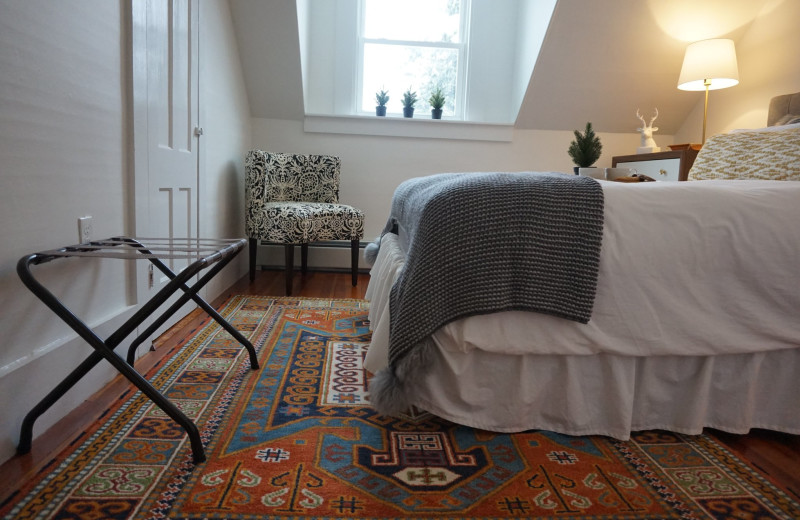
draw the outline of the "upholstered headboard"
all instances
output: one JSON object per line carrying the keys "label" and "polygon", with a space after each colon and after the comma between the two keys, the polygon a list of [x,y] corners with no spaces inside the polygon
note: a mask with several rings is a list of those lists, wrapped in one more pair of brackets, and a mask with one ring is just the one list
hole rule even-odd
{"label": "upholstered headboard", "polygon": [[800,93],[794,93],[773,97],[770,101],[767,126],[771,126],[787,124],[791,122],[799,122],[793,119],[800,119]]}

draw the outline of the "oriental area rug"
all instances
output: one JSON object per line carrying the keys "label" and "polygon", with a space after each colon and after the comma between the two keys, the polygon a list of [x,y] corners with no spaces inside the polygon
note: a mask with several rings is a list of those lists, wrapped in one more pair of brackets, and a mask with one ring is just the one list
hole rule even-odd
{"label": "oriental area rug", "polygon": [[800,518],[800,505],[711,438],[658,432],[639,432],[627,443],[603,437],[570,437],[542,431],[502,435],[458,426],[423,412],[397,418],[378,415],[368,404],[367,383],[362,361],[369,344],[368,301],[236,296],[220,312],[258,348],[261,369],[251,371],[244,348],[212,321],[147,377],[198,424],[208,460],[195,466],[185,432],[139,393],[130,392],[69,448],[0,508],[4,518],[113,519],[134,518],[237,519],[450,518],[647,519]]}

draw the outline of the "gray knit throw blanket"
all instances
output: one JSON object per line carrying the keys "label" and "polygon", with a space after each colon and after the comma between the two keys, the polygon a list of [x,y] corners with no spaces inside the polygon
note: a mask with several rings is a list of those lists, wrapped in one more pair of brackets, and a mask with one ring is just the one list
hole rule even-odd
{"label": "gray knit throw blanket", "polygon": [[407,409],[414,380],[427,364],[434,331],[452,321],[469,316],[512,310],[522,310],[549,314],[584,323],[590,319],[595,296],[603,226],[603,192],[600,184],[591,178],[555,173],[468,173],[432,175],[408,180],[396,189],[384,234],[396,226],[405,234],[409,245],[404,269],[391,289],[389,365],[370,382],[370,402],[381,413],[394,416]]}

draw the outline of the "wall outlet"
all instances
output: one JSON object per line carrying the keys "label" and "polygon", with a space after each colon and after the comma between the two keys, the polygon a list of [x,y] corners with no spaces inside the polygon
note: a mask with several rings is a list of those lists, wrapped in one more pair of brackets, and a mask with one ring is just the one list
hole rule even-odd
{"label": "wall outlet", "polygon": [[92,216],[86,216],[78,218],[79,243],[87,243],[91,242],[93,229],[92,228]]}

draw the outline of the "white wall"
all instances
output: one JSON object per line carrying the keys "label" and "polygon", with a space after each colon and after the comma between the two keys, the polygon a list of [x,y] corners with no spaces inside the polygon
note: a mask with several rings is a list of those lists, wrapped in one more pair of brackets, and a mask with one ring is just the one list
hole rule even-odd
{"label": "white wall", "polygon": [[556,0],[529,0],[521,4],[518,18],[516,22],[518,37],[518,44],[515,49],[515,74],[513,85],[510,120],[516,120],[521,105],[531,80],[531,75],[537,60],[556,4]]}
{"label": "white wall", "polygon": [[[777,95],[786,94],[800,91],[800,33],[797,29],[797,22],[800,18],[800,1],[785,0],[769,3],[748,27],[746,31],[736,44],[740,81],[738,85],[727,89],[710,91],[706,137],[738,128],[758,128],[766,125],[769,99]],[[698,99],[696,106],[675,135],[675,142],[700,142],[702,134],[703,101],[704,92],[685,92],[684,95],[694,95]]]}
{"label": "white wall", "polygon": [[[342,158],[340,201],[360,207],[366,214],[365,240],[370,240],[379,234],[385,223],[394,190],[400,182],[413,177],[429,174],[447,172],[499,171],[552,171],[571,172],[573,165],[566,151],[573,138],[571,131],[514,130],[512,142],[466,141],[462,140],[367,136],[325,133],[304,133],[301,121],[254,118],[253,123],[252,147],[279,152],[334,154]],[[638,134],[600,134],[604,152],[596,165],[611,167],[612,156],[635,153],[640,139]],[[669,136],[661,136],[658,144],[666,144]]]}
{"label": "white wall", "polygon": [[[473,0],[470,24],[470,47],[467,74],[466,110],[465,119],[469,121],[512,123],[516,118],[519,106],[512,106],[514,83],[517,74],[514,49],[518,46],[518,25],[516,21],[526,4],[513,1],[487,1]],[[526,72],[529,78],[532,69],[533,62]],[[423,104],[424,112],[429,108]]]}
{"label": "white wall", "polygon": [[[92,349],[74,338],[75,334],[23,286],[13,268],[22,255],[78,242],[77,218],[86,214],[93,217],[95,238],[107,237],[127,230],[127,197],[128,169],[125,60],[122,2],[87,0],[54,3],[46,0],[12,0],[0,2],[0,219],[4,223],[0,229],[0,335],[3,339],[0,355],[0,461],[14,453],[23,415]],[[60,260],[34,268],[34,274],[78,315],[93,324],[118,321],[132,297],[127,291],[125,269],[122,262],[68,260]],[[81,401],[114,373],[110,368],[99,367],[37,424],[36,433]]]}
{"label": "white wall", "polygon": [[[22,285],[15,271],[16,261],[24,255],[77,242],[77,217],[93,216],[96,239],[131,232],[133,211],[128,97],[129,65],[127,55],[129,1],[73,0],[64,3],[47,0],[3,0],[0,4],[0,222],[0,307],[0,335],[3,339],[0,362],[0,462],[14,455],[22,417],[92,350]],[[201,155],[204,179],[201,185],[201,232],[206,236],[243,236],[243,199],[242,158],[249,145],[250,119],[227,0],[201,1],[201,123],[206,129]],[[79,317],[89,323],[104,338],[132,313],[135,296],[131,274],[122,262],[67,259],[34,267],[34,274]],[[36,423],[36,436],[106,383],[116,372],[104,361]],[[210,299],[246,272],[246,255],[241,255],[236,266],[229,266],[206,292]]]}
{"label": "white wall", "polygon": [[[297,21],[299,50],[300,56],[305,56],[309,55],[309,48],[311,40],[310,35],[310,0],[296,0],[296,11]],[[309,60],[300,59],[303,96],[303,106],[308,106],[309,100],[307,100],[310,81],[310,75]]]}

